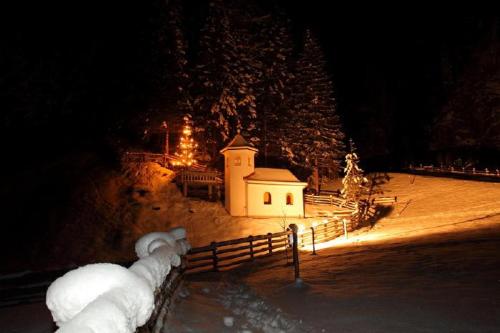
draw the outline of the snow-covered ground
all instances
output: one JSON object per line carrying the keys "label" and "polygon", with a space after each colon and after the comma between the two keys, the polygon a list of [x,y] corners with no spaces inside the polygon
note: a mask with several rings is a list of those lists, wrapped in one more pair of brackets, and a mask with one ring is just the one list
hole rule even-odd
{"label": "snow-covered ground", "polygon": [[[351,234],[348,240],[340,239],[330,243],[315,256],[307,252],[301,252],[301,275],[304,282],[300,287],[293,282],[293,269],[283,265],[286,260],[259,261],[236,270],[218,274],[192,275],[185,284],[186,290],[176,303],[164,332],[328,332],[500,332],[500,184],[397,174],[391,174],[391,181],[384,186],[385,195],[398,195],[398,204],[371,229],[367,228]],[[233,327],[224,326],[224,317],[233,317]]]}
{"label": "snow-covered ground", "polygon": [[[301,274],[305,284],[299,287],[294,284],[292,267],[284,267],[284,258],[272,258],[265,262],[261,260],[237,270],[224,273],[189,276],[181,290],[164,331],[169,332],[459,332],[500,332],[500,215],[500,184],[390,173],[391,180],[384,186],[385,196],[398,196],[398,200],[374,226],[351,233],[348,240],[341,238],[330,243],[314,257],[308,252],[301,252]],[[187,227],[188,235],[196,233],[190,240],[195,246],[204,245],[213,240],[220,240],[280,230],[285,222],[280,219],[250,219],[229,217],[222,207],[214,203],[185,199],[176,191],[166,191],[173,199],[163,214],[170,214],[169,219]],[[49,332],[52,326],[42,303],[11,308],[0,309],[0,332]],[[293,223],[288,218],[286,224]],[[27,316],[33,320],[24,320]]]}

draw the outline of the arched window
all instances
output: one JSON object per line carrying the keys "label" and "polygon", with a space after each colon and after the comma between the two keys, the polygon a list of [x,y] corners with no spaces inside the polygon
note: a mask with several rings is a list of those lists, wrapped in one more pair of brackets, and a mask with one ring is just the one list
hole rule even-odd
{"label": "arched window", "polygon": [[286,196],[286,205],[293,205],[293,194],[291,193],[287,193]]}
{"label": "arched window", "polygon": [[264,204],[266,205],[270,205],[272,202],[272,200],[270,192],[265,192],[264,195]]}
{"label": "arched window", "polygon": [[241,158],[240,156],[236,156],[234,161],[234,165],[236,166],[240,166],[241,164]]}

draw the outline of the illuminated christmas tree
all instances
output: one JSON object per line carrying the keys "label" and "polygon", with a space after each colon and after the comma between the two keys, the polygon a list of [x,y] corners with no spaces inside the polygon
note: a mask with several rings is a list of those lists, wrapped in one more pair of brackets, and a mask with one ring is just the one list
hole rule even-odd
{"label": "illuminated christmas tree", "polygon": [[186,115],[184,118],[184,123],[181,136],[176,154],[179,159],[174,165],[181,166],[190,166],[196,163],[196,160],[194,159],[195,151],[198,145],[195,142],[192,136],[193,129],[192,128],[192,120],[190,115]]}

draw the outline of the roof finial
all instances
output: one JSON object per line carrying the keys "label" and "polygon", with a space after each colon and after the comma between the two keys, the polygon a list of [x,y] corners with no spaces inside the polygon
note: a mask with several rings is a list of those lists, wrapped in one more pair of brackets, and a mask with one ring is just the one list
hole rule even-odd
{"label": "roof finial", "polygon": [[240,134],[241,131],[239,127],[237,130],[237,134]]}

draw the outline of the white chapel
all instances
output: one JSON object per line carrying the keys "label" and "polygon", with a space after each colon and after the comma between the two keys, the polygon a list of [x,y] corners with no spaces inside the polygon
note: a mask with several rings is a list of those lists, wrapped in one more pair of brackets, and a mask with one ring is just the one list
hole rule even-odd
{"label": "white chapel", "polygon": [[304,211],[303,190],[307,184],[298,180],[288,169],[266,168],[255,168],[254,159],[255,155],[259,150],[246,141],[242,135],[237,134],[227,146],[219,152],[225,156],[225,209],[233,216],[266,217],[304,217]]}

